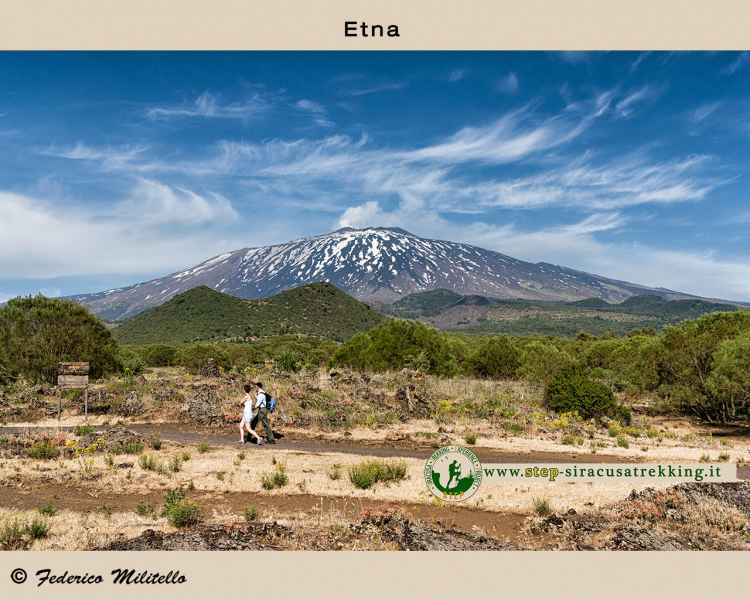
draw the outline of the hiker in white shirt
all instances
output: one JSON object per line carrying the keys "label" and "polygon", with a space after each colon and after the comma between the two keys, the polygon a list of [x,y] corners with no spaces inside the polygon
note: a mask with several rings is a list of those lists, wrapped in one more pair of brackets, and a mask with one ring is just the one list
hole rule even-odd
{"label": "hiker in white shirt", "polygon": [[257,381],[256,385],[257,391],[255,407],[257,411],[257,419],[263,423],[267,443],[274,444],[275,442],[273,431],[270,424],[269,413],[270,415],[267,404],[267,395],[263,388],[263,384]]}
{"label": "hiker in white shirt", "polygon": [[245,431],[251,434],[259,445],[263,443],[262,441],[252,427],[253,415],[254,410],[252,393],[253,386],[249,384],[245,384],[244,387],[245,395],[243,399],[243,412],[239,427],[240,429],[240,443],[245,444]]}

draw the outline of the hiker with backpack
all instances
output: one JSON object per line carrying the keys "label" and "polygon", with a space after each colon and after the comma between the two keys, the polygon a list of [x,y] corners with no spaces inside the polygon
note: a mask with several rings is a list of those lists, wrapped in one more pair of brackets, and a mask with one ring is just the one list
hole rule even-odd
{"label": "hiker with backpack", "polygon": [[262,422],[265,432],[267,443],[272,444],[276,443],[274,437],[273,431],[270,424],[270,414],[276,409],[276,400],[269,394],[265,391],[261,382],[257,382],[255,385],[257,389],[255,408],[257,412],[255,419],[255,424],[258,421]]}
{"label": "hiker with backpack", "polygon": [[250,433],[258,444],[263,444],[261,439],[254,430],[254,422],[257,422],[257,416],[254,416],[254,403],[251,393],[253,389],[253,386],[249,384],[245,384],[244,387],[245,395],[243,399],[243,412],[239,427],[240,429],[240,443],[245,444],[245,432]]}

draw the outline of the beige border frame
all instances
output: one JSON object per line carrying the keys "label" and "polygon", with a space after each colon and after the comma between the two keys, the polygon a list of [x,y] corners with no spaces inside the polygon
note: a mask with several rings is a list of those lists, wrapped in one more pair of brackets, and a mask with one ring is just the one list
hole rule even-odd
{"label": "beige border frame", "polygon": [[[488,50],[542,49],[591,50],[659,49],[676,50],[722,50],[750,48],[750,2],[737,0],[369,0],[2,0],[0,7],[0,50],[144,49],[321,50]],[[180,598],[248,598],[247,571],[251,565],[254,592],[282,599],[385,598],[522,598],[537,597],[583,599],[745,598],[746,594],[747,553],[402,553],[336,554],[294,553],[0,553],[0,592],[3,598]],[[8,578],[12,568],[23,567],[32,573],[39,568],[106,573],[118,566],[162,570],[179,569],[191,579],[187,586],[90,586],[49,586],[37,590],[31,583],[13,585]],[[348,19],[400,24],[400,39],[344,38],[343,22]]]}

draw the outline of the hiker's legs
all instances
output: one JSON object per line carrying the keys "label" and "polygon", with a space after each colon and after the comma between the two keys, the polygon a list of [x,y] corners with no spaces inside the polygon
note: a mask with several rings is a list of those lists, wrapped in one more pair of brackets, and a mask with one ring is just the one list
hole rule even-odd
{"label": "hiker's legs", "polygon": [[270,425],[269,413],[268,413],[267,409],[262,408],[259,412],[259,416],[262,421],[267,441],[270,443],[274,441],[274,437],[272,429]]}
{"label": "hiker's legs", "polygon": [[[250,433],[253,438],[254,438],[256,442],[260,443],[260,438],[256,432],[250,426],[250,425],[251,424],[245,423],[245,427],[248,433]],[[244,433],[243,436],[244,438]]]}
{"label": "hiker's legs", "polygon": [[240,443],[244,442],[245,420],[241,420],[239,425],[240,435]]}

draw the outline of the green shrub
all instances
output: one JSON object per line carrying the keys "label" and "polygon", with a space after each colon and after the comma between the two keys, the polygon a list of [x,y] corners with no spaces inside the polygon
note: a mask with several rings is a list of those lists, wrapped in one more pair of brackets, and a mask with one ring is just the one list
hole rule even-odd
{"label": "green shrub", "polygon": [[[698,319],[667,328],[663,332],[659,358],[660,392],[671,401],[681,412],[691,414],[710,422],[724,422],[740,416],[731,407],[731,395],[738,390],[731,382],[744,363],[742,354],[747,345],[744,334],[750,334],[750,310],[708,314]],[[711,378],[714,367],[720,368],[715,377]],[[732,344],[735,337],[741,340]],[[742,405],[741,409],[746,410],[746,405]]]}
{"label": "green shrub", "polygon": [[45,516],[51,517],[55,515],[58,511],[55,505],[49,502],[37,508],[39,513]]}
{"label": "green shrub", "polygon": [[89,425],[79,425],[74,428],[74,435],[80,437],[91,434],[95,431],[94,427]]}
{"label": "green shrub", "polygon": [[39,518],[35,517],[32,521],[25,526],[25,530],[29,537],[33,540],[45,538],[48,536],[50,527],[47,522]]}
{"label": "green shrub", "polygon": [[276,469],[272,472],[262,474],[261,479],[262,487],[268,491],[286,486],[288,482],[288,478],[285,467],[282,463],[276,463]]}
{"label": "green shrub", "polygon": [[166,513],[169,523],[176,527],[180,528],[192,526],[201,522],[202,518],[202,512],[197,503],[187,500],[184,500],[172,505]]}
{"label": "green shrub", "polygon": [[203,454],[209,452],[210,448],[210,446],[205,442],[201,442],[198,446],[197,448],[199,453]]}
{"label": "green shrub", "polygon": [[142,453],[144,449],[144,445],[143,442],[137,441],[129,441],[114,448],[114,453],[118,454],[122,454],[137,455]]}
{"label": "green shrub", "polygon": [[553,513],[552,508],[550,503],[547,498],[541,498],[537,497],[532,499],[532,503],[533,509],[536,514],[540,516],[547,516]]}
{"label": "green shrub", "polygon": [[141,351],[145,362],[148,366],[155,367],[160,367],[171,366],[175,364],[177,360],[177,348],[173,346],[164,344],[157,344],[144,347]]}
{"label": "green shrub", "polygon": [[149,471],[158,471],[161,465],[154,455],[144,454],[139,457],[138,463],[140,467],[144,470]]}
{"label": "green shrub", "polygon": [[490,338],[479,344],[469,361],[471,372],[476,376],[484,378],[511,378],[515,377],[521,364],[521,353],[507,337],[498,336]]}
{"label": "green shrub", "polygon": [[467,432],[464,436],[464,440],[466,444],[471,445],[475,445],[477,441],[477,434],[472,432]]}
{"label": "green shrub", "polygon": [[343,365],[362,370],[379,371],[394,370],[410,367],[437,375],[446,376],[457,373],[459,369],[459,346],[444,334],[421,323],[396,319],[392,319],[366,332],[355,335],[339,348],[332,360],[333,364]]}
{"label": "green shrub", "polygon": [[245,509],[244,514],[245,521],[249,523],[257,520],[258,515],[258,511],[255,505],[250,505]]}
{"label": "green shrub", "polygon": [[545,384],[561,370],[574,364],[574,359],[566,352],[559,349],[553,344],[548,342],[533,341],[526,344],[521,352],[520,365],[518,372],[520,376],[532,383],[540,383]]}
{"label": "green shrub", "polygon": [[616,442],[618,447],[627,448],[629,448],[629,442],[626,436],[622,434],[621,434],[616,437]]}
{"label": "green shrub", "polygon": [[141,354],[129,348],[123,347],[119,347],[117,354],[117,360],[121,371],[133,375],[137,375],[142,373],[146,365],[146,364]]}
{"label": "green shrub", "polygon": [[289,351],[284,351],[276,360],[276,367],[283,372],[298,372],[301,367],[301,362],[296,353]]}
{"label": "green shrub", "polygon": [[349,472],[349,476],[350,480],[354,486],[360,489],[368,489],[379,482],[388,483],[394,481],[399,481],[405,479],[407,472],[407,464],[401,461],[395,462],[389,462],[378,460],[367,460],[350,467]]}
{"label": "green shrub", "polygon": [[22,375],[33,380],[55,383],[58,363],[69,361],[86,361],[90,363],[90,377],[98,378],[119,368],[116,343],[109,329],[81,305],[74,301],[37,296],[11,299],[0,310],[0,355],[10,376]]}
{"label": "green shrub", "polygon": [[611,416],[617,407],[612,391],[602,384],[595,381],[590,377],[580,367],[570,367],[560,371],[548,384],[545,391],[545,402],[548,407],[558,413],[574,412],[584,419],[596,418],[604,416]]}
{"label": "green shrub", "polygon": [[155,510],[154,506],[150,504],[145,502],[140,502],[136,507],[135,511],[139,516],[144,517],[151,517],[155,514]]}
{"label": "green shrub", "polygon": [[18,519],[4,521],[0,527],[0,549],[12,551],[25,549],[28,545],[25,527]]}
{"label": "green shrub", "polygon": [[150,441],[150,445],[152,449],[158,451],[161,449],[162,445],[162,440],[158,437],[152,437]]}
{"label": "green shrub", "polygon": [[60,455],[60,449],[47,440],[35,442],[32,447],[27,450],[27,453],[30,458],[40,460],[49,460],[58,458]]}
{"label": "green shrub", "polygon": [[704,408],[709,410],[722,421],[731,421],[741,418],[746,419],[750,418],[750,334],[746,333],[734,339],[722,342],[714,353],[712,370],[706,382],[706,402],[709,406]]}
{"label": "green shrub", "polygon": [[232,367],[227,353],[219,344],[188,344],[180,347],[177,353],[175,361],[177,365],[182,366],[194,373],[198,373],[212,360],[221,370],[228,370]]}

